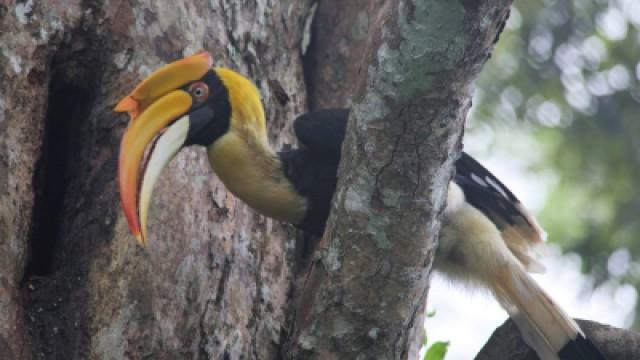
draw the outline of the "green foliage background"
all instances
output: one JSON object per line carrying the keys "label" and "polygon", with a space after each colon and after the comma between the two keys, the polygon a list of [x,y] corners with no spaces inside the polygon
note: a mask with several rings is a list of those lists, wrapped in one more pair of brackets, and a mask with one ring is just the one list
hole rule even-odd
{"label": "green foliage background", "polygon": [[[423,340],[424,349],[425,352],[422,360],[441,360],[445,359],[448,349],[450,342],[448,341],[435,341],[430,345],[426,334]],[[426,314],[426,318],[433,318],[437,312],[431,311]]]}
{"label": "green foliage background", "polygon": [[[540,218],[552,241],[558,243],[566,251],[580,253],[584,271],[593,275],[597,284],[607,281],[632,284],[636,289],[640,286],[640,265],[635,263],[640,253],[640,115],[640,0],[575,0],[571,1],[525,0],[514,3],[509,22],[490,61],[482,72],[468,131],[488,133],[487,152],[497,146],[506,147],[515,154],[526,158],[532,172],[549,173],[549,193]],[[522,134],[533,135],[535,141],[520,141]],[[633,327],[640,325],[637,315]]]}

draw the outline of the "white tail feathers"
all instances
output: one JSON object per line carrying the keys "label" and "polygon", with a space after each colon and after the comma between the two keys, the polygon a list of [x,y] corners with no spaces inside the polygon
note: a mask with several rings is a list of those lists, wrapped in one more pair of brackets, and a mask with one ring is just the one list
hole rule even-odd
{"label": "white tail feathers", "polygon": [[[544,292],[525,270],[543,271],[543,266],[536,261],[530,252],[537,246],[542,246],[543,231],[529,214],[517,203],[519,214],[515,219],[512,215],[500,215],[502,203],[491,203],[491,197],[476,188],[463,189],[456,183],[450,184],[443,225],[440,234],[440,241],[435,261],[436,268],[452,279],[481,284],[490,288],[498,300],[514,320],[526,342],[534,349],[542,360],[600,360],[604,358],[598,350],[584,335],[575,321],[565,314]],[[495,207],[496,213],[489,211],[485,214],[471,203],[465,201],[467,196],[484,209]],[[503,224],[502,228],[498,230],[497,224]],[[523,217],[526,221],[518,220],[518,216]],[[463,184],[466,179],[459,179]]]}
{"label": "white tail feathers", "polygon": [[503,269],[494,279],[491,286],[496,297],[507,311],[520,330],[524,339],[537,353],[541,360],[555,360],[559,359],[558,353],[569,343],[579,337],[584,337],[577,323],[552,301],[529,274],[518,264],[512,264]]}

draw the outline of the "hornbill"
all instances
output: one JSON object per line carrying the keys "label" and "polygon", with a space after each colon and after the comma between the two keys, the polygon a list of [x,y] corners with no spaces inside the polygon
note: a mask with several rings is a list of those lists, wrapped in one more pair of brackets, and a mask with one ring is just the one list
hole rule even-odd
{"label": "hornbill", "polygon": [[[129,112],[131,122],[122,139],[119,158],[119,184],[122,205],[131,230],[143,247],[147,241],[147,217],[154,183],[167,163],[184,147],[192,145],[205,145],[213,171],[232,193],[263,215],[293,224],[306,232],[316,235],[323,233],[336,183],[337,169],[348,116],[347,109],[329,110],[304,114],[294,121],[294,131],[302,147],[277,153],[269,145],[263,107],[258,90],[248,79],[229,69],[214,67],[210,53],[202,52],[164,66],[143,81],[115,107],[115,112]],[[452,279],[488,288],[518,325],[524,338],[542,359],[604,359],[596,347],[589,341],[576,323],[546,295],[527,272],[542,269],[531,254],[534,248],[543,245],[544,233],[534,218],[505,186],[485,168],[465,152],[455,163],[456,173],[449,187],[435,263],[436,269]]]}

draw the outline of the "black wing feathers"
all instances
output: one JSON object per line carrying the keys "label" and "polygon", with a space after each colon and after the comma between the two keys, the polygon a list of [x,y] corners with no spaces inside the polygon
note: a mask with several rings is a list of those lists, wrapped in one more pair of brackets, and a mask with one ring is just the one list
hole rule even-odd
{"label": "black wing feathers", "polygon": [[298,149],[279,153],[282,162],[285,175],[291,182],[298,193],[304,196],[309,204],[305,218],[297,226],[303,230],[318,236],[322,235],[330,210],[331,200],[335,191],[337,180],[337,169],[340,158],[349,111],[348,109],[336,109],[307,113],[298,117],[295,121],[293,127],[298,140],[303,146]]}
{"label": "black wing feathers", "polygon": [[349,109],[333,109],[307,113],[300,116],[296,119],[293,125],[295,133],[299,141],[312,153],[322,160],[338,163],[340,159],[342,143],[344,139],[349,112]]}
{"label": "black wing feathers", "polygon": [[331,202],[337,183],[337,164],[331,161],[322,161],[315,155],[306,149],[295,149],[297,150],[283,151],[278,154],[282,162],[284,174],[292,184],[297,192],[305,197],[308,202],[308,207],[304,218],[301,223],[295,225],[306,232],[319,236],[323,234],[325,225],[330,212]]}
{"label": "black wing feathers", "polygon": [[500,229],[507,225],[515,225],[523,220],[529,223],[528,215],[523,213],[523,209],[520,205],[519,201],[507,187],[502,184],[498,179],[479,163],[469,155],[463,152],[461,156],[456,163],[456,170],[455,181],[463,190],[466,200],[472,205],[481,211],[493,221]]}

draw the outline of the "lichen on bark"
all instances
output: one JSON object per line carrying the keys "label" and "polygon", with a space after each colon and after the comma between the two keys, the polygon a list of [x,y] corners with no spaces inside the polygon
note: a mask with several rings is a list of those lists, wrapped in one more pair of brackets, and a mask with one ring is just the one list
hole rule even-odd
{"label": "lichen on bark", "polygon": [[[315,24],[314,29],[328,29],[327,23],[338,22],[329,32],[336,39],[343,35],[340,46],[329,48],[325,58],[347,63],[359,63],[359,76],[352,73],[345,81],[329,71],[316,74],[310,90],[316,104],[337,103],[326,98],[331,94],[339,98],[338,105],[353,104],[339,172],[339,183],[331,216],[321,246],[321,250],[308,275],[299,307],[305,307],[304,315],[297,318],[291,358],[407,358],[416,356],[418,346],[415,341],[422,328],[422,318],[428,287],[428,278],[439,226],[438,216],[444,204],[447,185],[460,142],[464,120],[469,107],[471,84],[491,50],[495,39],[507,17],[510,1],[486,1],[470,7],[458,2],[432,1],[376,1],[353,4],[337,21],[327,16],[331,5],[321,3],[317,13],[324,24]],[[319,45],[312,42],[309,60],[320,69],[328,69],[332,64],[319,58]],[[362,27],[366,22],[368,37],[364,43],[358,35],[363,29],[348,27],[349,23]],[[344,51],[351,42],[361,51],[352,55]],[[329,39],[320,35],[319,42],[327,45]],[[335,83],[347,85],[332,89]],[[319,85],[319,78],[330,85]]]}
{"label": "lichen on bark", "polygon": [[[252,358],[410,358],[416,354],[429,275],[448,180],[459,145],[473,79],[488,56],[507,15],[510,1],[379,0],[199,1],[107,1],[13,2],[0,3],[0,186],[0,336],[0,358],[157,358]],[[353,105],[333,216],[309,271],[294,279],[293,229],[260,217],[230,195],[210,170],[202,150],[187,149],[173,161],[158,184],[150,221],[153,228],[148,252],[135,247],[119,208],[115,177],[119,141],[127,120],[110,111],[119,98],[158,66],[202,49],[212,51],[217,65],[231,67],[251,78],[263,94],[272,144],[277,148],[294,141],[289,132],[291,120],[304,110]],[[52,126],[60,126],[68,140],[50,145],[67,160],[60,169],[60,186],[44,186],[52,177],[36,169],[55,168],[43,152]],[[58,229],[38,241],[30,235],[38,224],[37,208],[59,215]],[[28,267],[34,252],[46,253],[40,246],[51,249],[47,270],[36,276]],[[303,32],[314,3],[318,6],[311,27],[311,43],[303,58]],[[38,192],[63,192],[59,206],[45,207]]]}
{"label": "lichen on bark", "polygon": [[[137,1],[106,1],[100,2],[1,2],[0,7],[0,79],[3,85],[0,96],[0,266],[0,358],[15,359],[40,358],[221,358],[226,357],[276,358],[285,332],[293,263],[291,228],[260,217],[229,195],[209,169],[203,151],[189,150],[178,156],[160,181],[150,220],[153,227],[149,251],[141,251],[131,237],[119,207],[115,181],[119,139],[126,125],[126,118],[111,111],[117,100],[156,67],[204,48],[212,52],[218,65],[231,67],[254,79],[261,90],[268,114],[271,141],[278,145],[292,142],[287,123],[307,106],[300,57],[301,27],[310,7],[310,1],[275,2],[270,0],[205,2]],[[70,140],[52,148],[68,161],[58,170],[63,176],[59,187],[47,187],[51,174],[36,175],[39,164],[54,164],[44,153],[48,125],[66,124],[63,132]],[[64,192],[58,208],[46,208],[46,214],[59,213],[59,229],[36,242],[29,234],[39,221],[31,215],[42,203],[35,192]],[[27,270],[33,255],[41,246],[51,246],[50,269],[38,275]],[[47,111],[59,103],[67,104],[58,111]]]}

